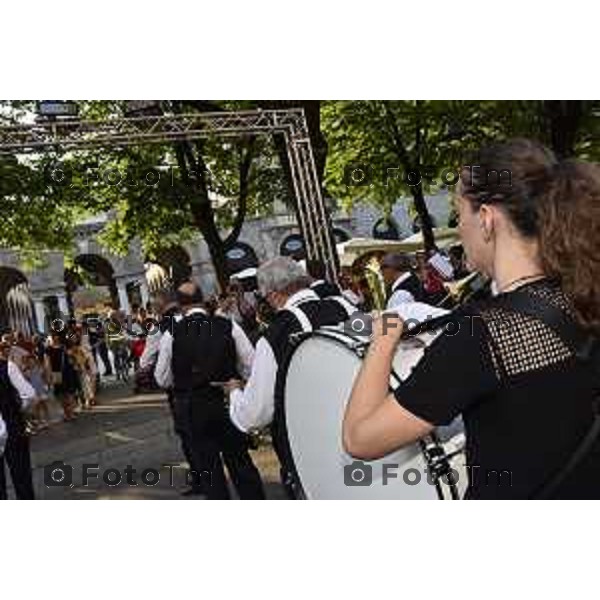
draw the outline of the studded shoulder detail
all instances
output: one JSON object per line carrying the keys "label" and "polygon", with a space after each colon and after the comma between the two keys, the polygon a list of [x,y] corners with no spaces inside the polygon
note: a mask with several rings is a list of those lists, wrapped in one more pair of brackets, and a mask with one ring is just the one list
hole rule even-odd
{"label": "studded shoulder detail", "polygon": [[[501,380],[505,378],[543,369],[569,360],[573,355],[571,350],[554,330],[540,320],[494,304],[493,298],[479,310],[488,333],[488,348],[498,379]],[[527,286],[527,293],[555,305],[569,315],[571,315],[568,300],[558,287],[545,282]]]}

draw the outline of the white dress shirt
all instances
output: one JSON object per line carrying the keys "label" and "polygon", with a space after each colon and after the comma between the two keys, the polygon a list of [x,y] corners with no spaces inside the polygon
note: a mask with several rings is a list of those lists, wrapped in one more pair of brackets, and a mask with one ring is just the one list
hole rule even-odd
{"label": "white dress shirt", "polygon": [[[157,384],[164,390],[173,386],[172,363],[172,352],[173,338],[171,332],[167,330],[161,337],[159,345],[158,357],[154,373]],[[237,368],[240,376],[246,379],[250,374],[254,357],[254,349],[251,343],[242,329],[234,320],[231,320],[232,326],[232,336],[235,344],[237,359]],[[186,313],[186,316],[197,314],[207,314],[202,308],[193,308]],[[176,321],[180,320],[184,317],[176,316]]]}
{"label": "white dress shirt", "polygon": [[345,298],[354,305],[357,306],[363,302],[364,298],[356,293],[350,289],[345,289],[341,291],[343,298]]}
{"label": "white dress shirt", "polygon": [[413,274],[406,272],[395,280],[392,286],[392,294],[387,302],[386,309],[391,309],[407,302],[414,302],[415,300],[411,293],[403,289],[396,289]]}
{"label": "white dress shirt", "polygon": [[159,353],[161,340],[163,336],[163,332],[159,328],[147,335],[144,350],[140,358],[139,366],[143,369],[147,368],[153,365]]}
{"label": "white dress shirt", "polygon": [[36,396],[36,392],[29,382],[26,380],[18,366],[11,360],[9,359],[7,369],[9,378],[11,383],[20,397],[22,409],[27,410]]}
{"label": "white dress shirt", "polygon": [[[274,403],[275,388],[278,366],[274,353],[269,343],[262,336],[256,346],[255,358],[250,377],[244,389],[233,389],[230,394],[230,417],[234,424],[242,431],[247,432],[252,429],[264,427],[273,420],[275,401]],[[319,300],[318,296],[313,290],[306,289],[293,294],[284,305],[283,310],[292,309],[310,300]]]}

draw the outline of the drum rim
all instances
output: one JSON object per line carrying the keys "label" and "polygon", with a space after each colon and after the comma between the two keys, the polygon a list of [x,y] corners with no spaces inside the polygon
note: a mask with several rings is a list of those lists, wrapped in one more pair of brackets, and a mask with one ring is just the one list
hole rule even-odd
{"label": "drum rim", "polygon": [[[283,471],[290,474],[293,480],[292,485],[296,499],[306,499],[307,495],[296,467],[290,443],[287,424],[286,385],[290,366],[294,356],[300,347],[308,340],[315,337],[327,338],[340,346],[344,346],[362,361],[362,351],[370,344],[370,340],[366,341],[351,335],[343,330],[329,330],[321,328],[308,332],[304,332],[298,335],[295,342],[281,367],[283,379],[282,392],[283,396],[280,400],[281,427],[283,428],[283,434],[284,455],[281,459]],[[443,448],[437,437],[437,433],[435,429],[430,435],[435,444]],[[439,499],[444,500],[438,481],[436,485]],[[425,457],[424,440],[418,440],[421,447],[421,452]],[[457,489],[456,485],[449,485],[453,496]],[[390,375],[400,381],[393,368]],[[344,339],[356,343],[353,345],[345,343]],[[334,335],[337,333],[342,336]]]}

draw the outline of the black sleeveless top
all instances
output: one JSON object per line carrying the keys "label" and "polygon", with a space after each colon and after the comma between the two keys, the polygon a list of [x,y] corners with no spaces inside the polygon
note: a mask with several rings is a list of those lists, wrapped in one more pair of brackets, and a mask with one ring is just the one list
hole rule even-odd
{"label": "black sleeveless top", "polygon": [[[464,421],[467,441],[467,473],[470,480],[466,498],[530,498],[563,467],[591,425],[594,381],[591,366],[576,360],[571,350],[555,331],[540,320],[510,310],[496,297],[482,303],[462,308],[457,315],[456,326],[436,339],[409,377],[395,392],[398,402],[413,414],[434,425],[447,424],[461,413]],[[600,448],[596,448],[559,489],[556,495],[562,498],[600,498]],[[543,298],[570,316],[569,303],[557,284],[544,280],[520,287],[538,301]]]}

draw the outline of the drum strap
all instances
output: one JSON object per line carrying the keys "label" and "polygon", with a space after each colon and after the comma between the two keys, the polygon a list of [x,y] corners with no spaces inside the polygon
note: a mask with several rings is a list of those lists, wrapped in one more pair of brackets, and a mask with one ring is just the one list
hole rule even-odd
{"label": "drum strap", "polygon": [[285,309],[294,315],[300,324],[302,329],[304,333],[309,333],[313,331],[313,327],[311,322],[304,311],[297,306],[293,306]]}
{"label": "drum strap", "polygon": [[332,300],[339,304],[346,312],[349,317],[358,311],[358,308],[345,298],[341,296],[332,296],[326,299]]}

